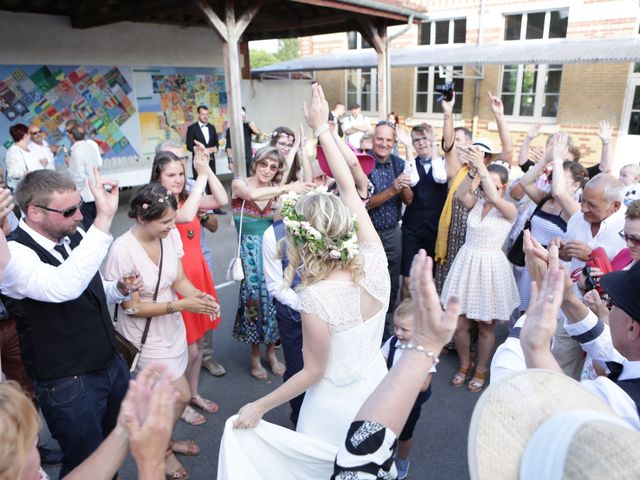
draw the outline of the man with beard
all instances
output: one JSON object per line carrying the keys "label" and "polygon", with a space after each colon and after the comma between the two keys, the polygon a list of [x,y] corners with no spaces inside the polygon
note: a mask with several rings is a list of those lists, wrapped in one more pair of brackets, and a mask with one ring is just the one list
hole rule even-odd
{"label": "man with beard", "polygon": [[17,185],[15,197],[24,215],[9,242],[11,257],[0,286],[3,302],[16,322],[22,356],[26,370],[33,381],[37,398],[50,431],[61,447],[64,457],[60,473],[62,478],[92,454],[115,426],[121,401],[126,393],[130,376],[126,362],[116,351],[116,342],[107,303],[119,303],[127,298],[128,290],[122,282],[104,282],[98,270],[112,241],[109,230],[118,206],[118,184],[100,178],[99,171],[94,168],[95,184],[90,187],[95,200],[97,213],[93,224],[85,234],[78,229],[83,217],[80,211],[82,200],[73,181],[59,173],[45,169],[31,172]]}

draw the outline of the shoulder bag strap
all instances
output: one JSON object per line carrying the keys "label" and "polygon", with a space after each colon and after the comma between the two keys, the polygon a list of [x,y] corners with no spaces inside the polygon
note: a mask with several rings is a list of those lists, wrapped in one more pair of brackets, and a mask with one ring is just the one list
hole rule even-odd
{"label": "shoulder bag strap", "polygon": [[546,195],[536,206],[536,207],[533,212],[530,216],[525,223],[523,230],[530,230],[531,226],[531,220],[542,207],[551,197],[550,195]]}
{"label": "shoulder bag strap", "polygon": [[[163,244],[161,238],[160,243],[160,253],[159,272],[157,282],[154,293],[153,298],[153,302],[155,303],[158,295],[160,282],[162,274],[163,260]],[[150,327],[151,317],[147,317],[143,335],[141,339],[140,351],[141,351],[146,341]]]}
{"label": "shoulder bag strap", "polygon": [[241,239],[243,224],[243,218],[244,210],[246,199],[243,199],[241,210],[240,220],[239,225],[238,240],[237,253],[236,257],[240,257]]}

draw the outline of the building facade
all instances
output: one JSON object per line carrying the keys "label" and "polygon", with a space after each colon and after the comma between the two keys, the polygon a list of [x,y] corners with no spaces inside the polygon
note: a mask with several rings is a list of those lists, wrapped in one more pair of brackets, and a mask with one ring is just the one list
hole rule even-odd
{"label": "building facade", "polygon": [[[546,135],[562,129],[571,134],[587,164],[595,163],[600,156],[601,142],[597,135],[600,121],[605,120],[614,127],[615,156],[619,165],[639,161],[629,156],[640,147],[640,63],[569,63],[565,64],[544,64],[486,65],[482,68],[452,65],[392,68],[391,109],[400,115],[408,126],[427,120],[439,129],[443,123],[436,87],[448,80],[454,82],[457,95],[456,124],[473,129],[475,135],[497,139],[497,131],[487,100],[487,91],[502,97],[516,150],[533,124],[540,123],[542,136],[533,145],[543,145]],[[391,48],[398,49],[419,45],[431,45],[434,49],[455,44],[478,45],[506,44],[516,42],[538,46],[558,40],[638,38],[639,4],[634,0],[509,1],[505,0],[416,0],[406,6],[429,13],[430,21],[412,27],[392,41]],[[321,83],[330,102],[358,103],[372,120],[385,115],[377,109],[376,68],[316,71],[316,78]],[[357,31],[299,39],[302,56],[340,52],[369,47]],[[404,27],[392,27],[387,33],[392,36]]]}

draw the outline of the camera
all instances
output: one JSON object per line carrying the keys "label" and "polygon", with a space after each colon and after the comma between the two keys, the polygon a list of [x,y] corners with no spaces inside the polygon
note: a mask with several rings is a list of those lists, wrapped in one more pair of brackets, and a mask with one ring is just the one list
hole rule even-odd
{"label": "camera", "polygon": [[443,84],[435,86],[435,90],[441,94],[437,99],[438,102],[444,100],[448,102],[452,100],[454,93],[454,82],[447,82]]}

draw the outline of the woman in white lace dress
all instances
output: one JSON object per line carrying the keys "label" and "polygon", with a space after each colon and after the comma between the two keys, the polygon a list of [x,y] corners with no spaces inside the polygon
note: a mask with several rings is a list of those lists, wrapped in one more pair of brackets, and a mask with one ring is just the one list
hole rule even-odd
{"label": "woman in white lace dress", "polygon": [[[273,392],[242,407],[233,425],[237,428],[255,427],[260,423],[257,435],[264,435],[265,422],[259,422],[265,413],[306,391],[297,428],[302,435],[269,425],[269,434],[279,438],[263,438],[262,448],[273,448],[272,458],[255,450],[255,444],[247,440],[247,436],[225,430],[220,457],[219,478],[240,478],[238,462],[243,463],[243,475],[256,475],[247,462],[259,463],[261,458],[278,464],[278,478],[329,478],[336,450],[344,441],[350,424],[361,405],[384,377],[387,370],[379,349],[390,291],[390,284],[383,247],[357,192],[344,156],[353,154],[327,125],[328,106],[320,87],[315,85],[310,109],[306,114],[308,123],[321,143],[340,191],[340,197],[318,191],[310,192],[298,198],[287,194],[282,200],[282,215],[287,227],[287,251],[291,266],[284,277],[292,279],[295,267],[299,265],[302,282],[300,290],[304,368]],[[299,448],[307,445],[322,458],[319,471],[317,464],[305,473],[300,472],[304,461],[299,455],[281,455],[275,451],[284,437],[287,448]],[[243,454],[242,450],[230,446],[245,439],[253,450],[242,459],[228,457]],[[265,471],[257,478],[270,478]]]}
{"label": "woman in white lace dress", "polygon": [[[470,211],[468,216],[466,238],[453,263],[443,286],[441,299],[445,306],[451,296],[457,296],[461,302],[460,316],[454,339],[460,360],[460,368],[450,382],[455,388],[463,385],[471,369],[470,338],[471,321],[476,321],[478,328],[478,358],[476,368],[468,387],[470,392],[479,392],[484,386],[489,359],[495,343],[494,320],[508,321],[512,312],[519,304],[519,297],[514,277],[508,260],[502,249],[503,245],[517,214],[516,206],[503,198],[508,179],[508,171],[502,165],[492,164],[486,167],[483,162],[482,152],[470,149],[464,155],[471,167],[467,178],[463,180],[456,192],[456,198]],[[479,184],[484,195],[479,200],[473,193]]]}

